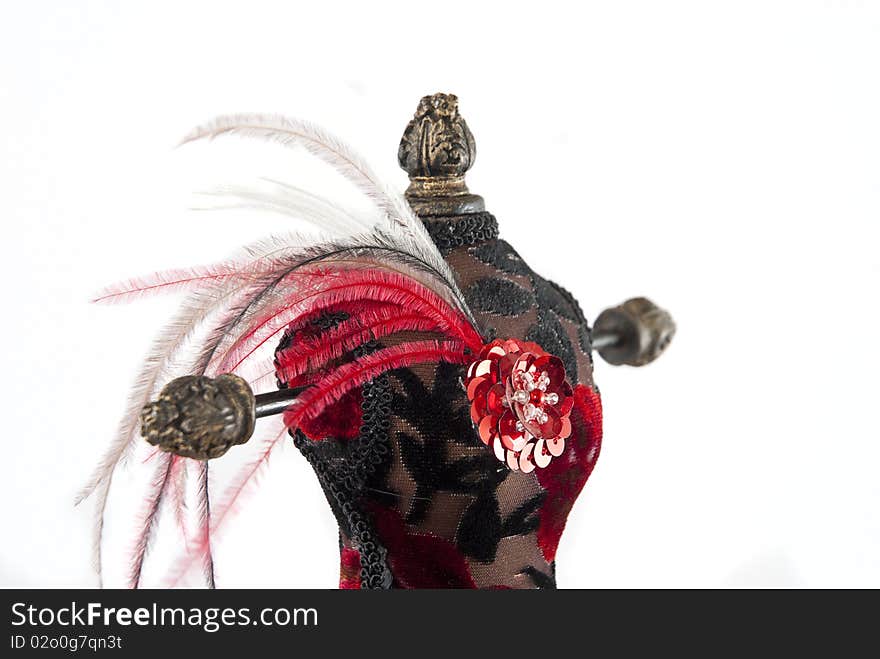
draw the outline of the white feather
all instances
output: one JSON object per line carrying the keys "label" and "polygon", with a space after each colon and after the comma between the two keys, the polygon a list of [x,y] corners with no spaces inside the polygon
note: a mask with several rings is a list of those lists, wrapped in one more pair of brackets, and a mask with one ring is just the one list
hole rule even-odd
{"label": "white feather", "polygon": [[208,123],[196,128],[183,138],[181,144],[228,135],[263,139],[290,148],[301,146],[331,165],[360,190],[382,210],[393,233],[400,241],[402,247],[416,255],[439,273],[452,287],[456,288],[453,273],[440,254],[423,224],[414,214],[403,196],[380,179],[362,157],[346,144],[328,132],[308,122],[278,115],[262,114],[236,114],[220,116]]}
{"label": "white feather", "polygon": [[221,210],[235,208],[251,208],[279,213],[310,224],[322,231],[337,238],[370,231],[381,218],[365,216],[361,213],[346,209],[326,199],[295,187],[265,179],[262,187],[227,185],[200,194],[211,197],[219,197],[231,199],[234,203],[204,207],[198,207],[193,210]]}

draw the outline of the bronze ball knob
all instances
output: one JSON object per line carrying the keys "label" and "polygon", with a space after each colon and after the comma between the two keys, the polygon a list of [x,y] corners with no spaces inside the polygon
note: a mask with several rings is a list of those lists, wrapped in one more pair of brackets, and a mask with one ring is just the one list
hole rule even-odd
{"label": "bronze ball knob", "polygon": [[640,297],[628,300],[620,305],[604,310],[595,321],[593,329],[593,346],[605,361],[613,365],[643,366],[657,359],[669,345],[676,331],[676,326],[670,314],[646,298]]}
{"label": "bronze ball knob", "polygon": [[175,379],[163,388],[157,400],[151,402],[144,407],[141,414],[141,433],[148,442],[163,451],[198,460],[208,460],[225,454],[232,446],[246,442],[253,433],[256,419],[254,394],[246,381],[236,375],[226,374],[216,378],[187,376]]}

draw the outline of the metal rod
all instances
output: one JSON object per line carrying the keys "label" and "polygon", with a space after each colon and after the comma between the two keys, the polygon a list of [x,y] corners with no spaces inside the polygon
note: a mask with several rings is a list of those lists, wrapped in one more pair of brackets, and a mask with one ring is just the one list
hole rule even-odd
{"label": "metal rod", "polygon": [[[289,388],[255,395],[255,418],[261,418],[284,412],[302,392],[306,390],[307,386]],[[610,331],[597,331],[592,335],[592,348],[597,351],[616,346],[621,342],[622,334]]]}
{"label": "metal rod", "polygon": [[276,391],[260,394],[255,396],[255,417],[260,418],[281,413],[288,408],[299,395],[309,387],[299,387],[283,389]]}
{"label": "metal rod", "polygon": [[[306,390],[307,386],[289,388],[255,395],[255,418],[261,418],[284,412],[302,392]],[[622,338],[621,334],[609,331],[597,331],[592,335],[592,349],[598,351],[618,345]]]}
{"label": "metal rod", "polygon": [[596,351],[615,346],[619,343],[622,338],[620,334],[605,332],[594,332],[592,336],[592,342],[591,340],[592,349]]}

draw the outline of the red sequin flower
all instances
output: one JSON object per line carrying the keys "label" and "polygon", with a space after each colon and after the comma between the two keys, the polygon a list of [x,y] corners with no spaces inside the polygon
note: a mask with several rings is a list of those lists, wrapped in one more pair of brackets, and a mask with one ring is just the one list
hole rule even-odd
{"label": "red sequin flower", "polygon": [[492,447],[497,458],[511,469],[529,473],[537,467],[545,467],[564,450],[565,440],[571,433],[570,414],[574,403],[572,388],[566,380],[565,368],[560,359],[547,353],[535,343],[512,340],[496,340],[483,347],[476,361],[469,366],[465,384],[471,407],[471,417],[484,444]]}

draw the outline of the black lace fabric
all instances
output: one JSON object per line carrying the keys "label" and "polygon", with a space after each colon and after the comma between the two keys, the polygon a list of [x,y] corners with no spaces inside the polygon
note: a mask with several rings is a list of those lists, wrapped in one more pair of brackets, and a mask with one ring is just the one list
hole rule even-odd
{"label": "black lace fabric", "polygon": [[[330,437],[315,442],[296,431],[294,441],[316,472],[339,526],[342,557],[341,587],[382,588],[474,587],[481,588],[555,588],[555,565],[540,526],[546,521],[548,492],[535,471],[529,474],[511,471],[481,442],[471,422],[467,397],[463,388],[464,367],[440,363],[393,371],[363,386],[361,428],[355,440]],[[486,212],[479,217],[447,218],[425,222],[455,273],[485,339],[518,338],[534,342],[563,360],[569,381],[593,387],[589,328],[577,303],[567,291],[535,274],[508,243],[499,239],[494,218]],[[554,503],[554,510],[565,516],[579,490],[581,486],[561,487],[552,496],[573,499]],[[318,321],[328,328],[341,321],[331,315]],[[375,342],[357,349],[362,352],[377,349]],[[297,338],[288,332],[279,348]]]}

